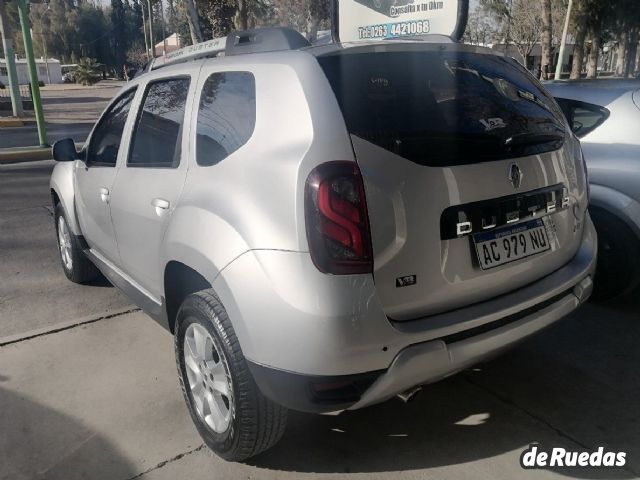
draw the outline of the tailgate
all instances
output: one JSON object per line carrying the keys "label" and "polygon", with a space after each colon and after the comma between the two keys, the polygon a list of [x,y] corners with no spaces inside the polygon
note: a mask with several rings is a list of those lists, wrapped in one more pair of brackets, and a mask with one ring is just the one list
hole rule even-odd
{"label": "tailgate", "polygon": [[[422,50],[404,51],[395,45],[388,50],[319,58],[341,106],[364,181],[372,236],[376,290],[388,317],[401,321],[451,310],[501,295],[540,279],[567,263],[579,248],[586,205],[585,181],[577,142],[567,131],[564,119],[556,104],[525,71],[503,57],[464,51],[464,47],[450,46],[446,52],[428,45]],[[494,237],[499,248],[507,237],[529,250],[492,265],[479,258],[475,243],[490,249]],[[541,234],[536,250],[529,237]]]}

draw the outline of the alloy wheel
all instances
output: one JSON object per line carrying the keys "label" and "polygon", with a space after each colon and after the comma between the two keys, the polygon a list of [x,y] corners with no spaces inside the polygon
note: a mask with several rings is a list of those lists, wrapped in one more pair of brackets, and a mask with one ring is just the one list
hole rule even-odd
{"label": "alloy wheel", "polygon": [[62,261],[66,269],[70,271],[73,268],[71,237],[64,217],[60,216],[58,220],[58,235],[59,247]]}
{"label": "alloy wheel", "polygon": [[185,333],[183,351],[188,383],[197,413],[210,428],[217,433],[223,433],[228,429],[234,415],[233,406],[233,389],[227,361],[221,347],[209,332],[201,325],[197,323],[191,323]]}

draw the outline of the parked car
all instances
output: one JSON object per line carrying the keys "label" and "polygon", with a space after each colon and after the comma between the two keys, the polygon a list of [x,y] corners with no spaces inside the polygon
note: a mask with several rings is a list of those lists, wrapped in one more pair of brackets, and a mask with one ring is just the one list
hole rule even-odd
{"label": "parked car", "polygon": [[72,72],[68,72],[64,74],[62,78],[64,83],[66,84],[75,83],[74,77],[74,73]]}
{"label": "parked car", "polygon": [[640,81],[617,79],[550,82],[545,86],[554,95],[581,141],[588,169],[591,192],[591,213],[599,238],[599,257],[594,294],[594,298],[607,299],[632,291],[640,282]]}
{"label": "parked car", "polygon": [[[50,180],[62,266],[70,281],[85,282],[100,272],[174,335],[179,377],[191,417],[208,446],[224,459],[242,460],[271,447],[284,432],[288,409],[325,414],[358,409],[398,396],[407,401],[424,385],[454,374],[513,345],[570,313],[590,296],[598,241],[587,211],[587,185],[580,146],[553,98],[515,61],[485,49],[449,42],[389,42],[311,47],[301,35],[287,28],[232,33],[225,43],[219,39],[177,53],[127,84],[109,105],[78,154],[71,139],[56,143],[52,151],[58,163]],[[224,58],[201,58],[222,51]]]}

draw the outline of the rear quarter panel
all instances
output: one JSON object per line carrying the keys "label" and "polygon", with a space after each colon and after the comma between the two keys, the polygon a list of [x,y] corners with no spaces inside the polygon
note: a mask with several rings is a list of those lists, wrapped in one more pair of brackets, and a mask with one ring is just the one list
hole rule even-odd
{"label": "rear quarter panel", "polygon": [[200,272],[211,284],[224,268],[244,253],[251,250],[308,251],[304,215],[304,187],[307,176],[318,164],[332,160],[353,160],[353,151],[339,108],[326,79],[314,57],[307,53],[294,51],[229,57],[203,62],[194,102],[198,106],[203,85],[211,74],[218,72],[237,71],[251,72],[255,76],[256,92],[256,123],[254,133],[248,142],[216,165],[203,167],[197,164],[196,130],[198,111],[194,108],[190,138],[192,155],[183,195],[173,214],[165,238],[164,261],[177,260]]}

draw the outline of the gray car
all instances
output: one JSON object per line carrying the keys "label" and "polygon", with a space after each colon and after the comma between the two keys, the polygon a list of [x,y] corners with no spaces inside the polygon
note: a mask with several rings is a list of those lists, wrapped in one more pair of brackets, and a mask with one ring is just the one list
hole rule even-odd
{"label": "gray car", "polygon": [[594,298],[606,299],[632,291],[640,282],[640,81],[615,79],[552,82],[544,85],[555,96],[581,141],[588,169],[591,192],[590,210],[599,238],[599,257],[594,292]]}
{"label": "gray car", "polygon": [[208,446],[223,458],[241,461],[274,445],[284,432],[288,409],[331,414],[365,407],[398,396],[407,401],[425,384],[440,380],[502,351],[572,312],[590,296],[597,251],[596,234],[587,211],[588,193],[580,146],[555,102],[517,62],[491,51],[443,40],[382,42],[312,47],[292,29],[267,29],[238,33],[176,52],[124,87],[107,108],[79,154],[69,139],[53,146],[57,165],[50,181],[63,269],[70,280],[83,283],[99,271],[174,335],[178,372],[191,417]]}

